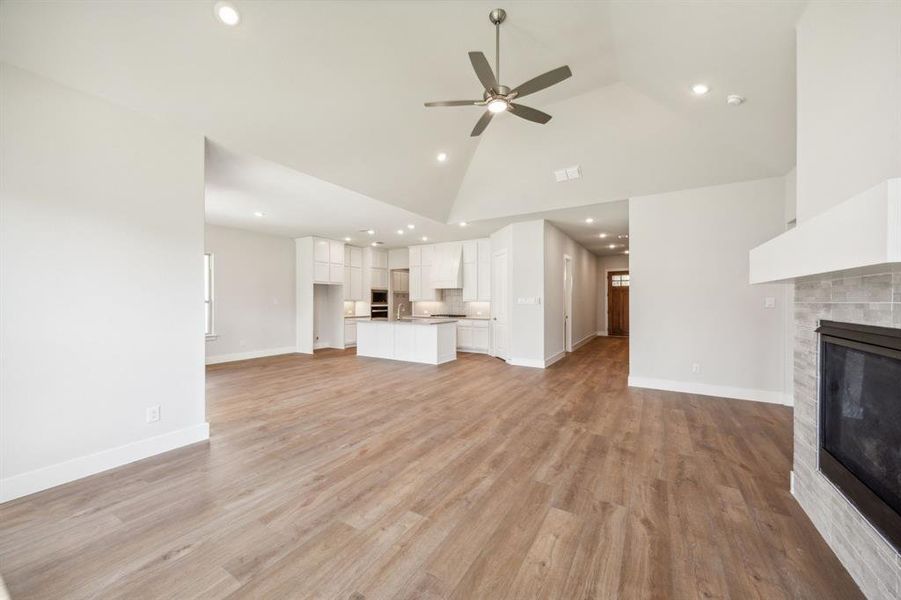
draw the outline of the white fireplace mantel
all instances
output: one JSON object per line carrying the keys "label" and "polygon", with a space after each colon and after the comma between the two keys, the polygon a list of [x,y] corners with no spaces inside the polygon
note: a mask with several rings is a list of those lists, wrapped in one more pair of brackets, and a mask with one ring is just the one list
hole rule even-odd
{"label": "white fireplace mantel", "polygon": [[901,262],[901,178],[893,178],[885,181],[800,224],[792,229],[750,251],[750,284],[786,281],[812,275]]}

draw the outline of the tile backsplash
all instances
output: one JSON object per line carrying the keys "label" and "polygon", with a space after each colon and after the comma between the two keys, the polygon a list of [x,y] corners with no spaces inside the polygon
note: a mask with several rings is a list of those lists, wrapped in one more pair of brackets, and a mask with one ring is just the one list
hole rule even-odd
{"label": "tile backsplash", "polygon": [[458,289],[446,289],[439,291],[440,296],[438,301],[420,301],[414,302],[414,314],[420,315],[427,314],[461,314],[474,317],[478,316],[487,317],[490,313],[490,302],[471,302],[463,300],[462,290]]}

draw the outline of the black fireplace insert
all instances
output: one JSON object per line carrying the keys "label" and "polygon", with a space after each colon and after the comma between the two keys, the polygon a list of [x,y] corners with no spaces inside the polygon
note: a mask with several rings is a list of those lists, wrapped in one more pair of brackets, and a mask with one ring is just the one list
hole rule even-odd
{"label": "black fireplace insert", "polygon": [[819,469],[883,535],[897,549],[901,549],[901,330],[881,327],[836,322],[823,320],[817,330],[819,334]]}

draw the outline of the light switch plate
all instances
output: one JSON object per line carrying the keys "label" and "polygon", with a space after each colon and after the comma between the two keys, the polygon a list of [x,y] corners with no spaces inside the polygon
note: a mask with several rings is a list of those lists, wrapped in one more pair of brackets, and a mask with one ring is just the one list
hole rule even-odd
{"label": "light switch plate", "polygon": [[764,306],[765,308],[770,309],[775,308],[776,306],[776,301],[775,297],[765,297]]}
{"label": "light switch plate", "polygon": [[554,171],[555,182],[562,182],[568,180],[567,169],[559,169]]}
{"label": "light switch plate", "polygon": [[567,168],[566,170],[567,178],[571,180],[581,178],[581,169],[579,165],[575,165]]}

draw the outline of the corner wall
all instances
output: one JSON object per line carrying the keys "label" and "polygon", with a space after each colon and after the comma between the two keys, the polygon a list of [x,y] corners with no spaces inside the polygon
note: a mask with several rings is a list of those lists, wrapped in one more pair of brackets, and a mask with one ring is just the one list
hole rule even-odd
{"label": "corner wall", "polygon": [[214,331],[217,338],[206,343],[206,360],[207,364],[294,352],[296,343],[295,332],[295,245],[293,239],[207,224],[205,228],[205,251],[214,254]]}
{"label": "corner wall", "polygon": [[[6,64],[0,64],[0,331],[0,500],[9,500],[209,437],[204,397],[203,227],[204,141],[200,134],[190,134]],[[147,424],[145,410],[159,404],[161,420]]]}
{"label": "corner wall", "polygon": [[[749,285],[749,249],[783,232],[785,189],[782,177],[635,198],[630,201],[630,385],[769,402],[790,403],[791,399],[784,393],[785,369],[785,284]],[[767,296],[776,300],[772,310],[763,306]]]}

